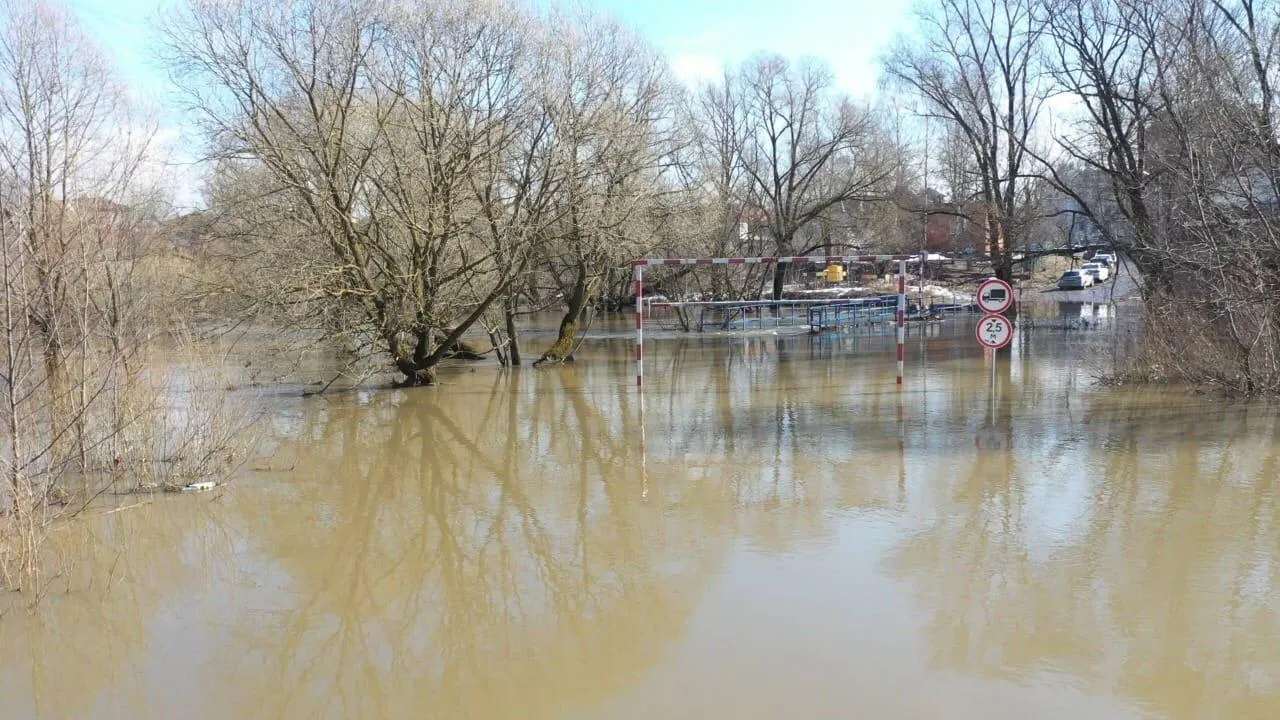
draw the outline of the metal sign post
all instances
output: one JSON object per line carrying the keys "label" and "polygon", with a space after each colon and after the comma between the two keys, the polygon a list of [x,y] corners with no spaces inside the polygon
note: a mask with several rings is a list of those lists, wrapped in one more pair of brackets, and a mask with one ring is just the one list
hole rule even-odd
{"label": "metal sign post", "polygon": [[990,278],[980,285],[976,299],[978,306],[985,314],[980,320],[974,332],[979,343],[984,347],[986,359],[990,366],[990,418],[994,422],[996,410],[998,350],[1005,347],[1011,342],[1014,331],[1013,320],[1003,314],[1012,308],[1014,300],[1013,288],[1006,282],[996,278]]}
{"label": "metal sign post", "polygon": [[990,369],[989,400],[990,409],[989,422],[994,422],[996,398],[997,366],[997,357],[995,349],[985,348],[984,353]]}
{"label": "metal sign post", "polygon": [[906,299],[906,259],[899,260],[898,291],[898,299],[896,319],[897,357],[897,366],[896,385],[901,389],[904,376],[904,369],[905,319],[907,306]]}

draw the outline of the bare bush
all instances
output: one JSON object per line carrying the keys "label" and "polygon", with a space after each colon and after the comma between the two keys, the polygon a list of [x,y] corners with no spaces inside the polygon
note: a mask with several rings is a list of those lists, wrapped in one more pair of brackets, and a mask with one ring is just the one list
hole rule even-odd
{"label": "bare bush", "polygon": [[[0,498],[0,583],[39,595],[45,580],[40,552],[54,523],[83,509],[93,499],[118,487],[117,478],[151,476],[155,459],[171,463],[170,452],[200,433],[178,433],[156,419],[156,400],[163,395],[148,364],[148,349],[165,324],[162,268],[149,253],[157,223],[151,208],[154,197],[139,174],[150,148],[151,131],[132,116],[106,62],[65,13],[31,0],[0,2],[0,368],[1,471]],[[220,437],[207,452],[220,453],[228,448]],[[199,464],[191,470],[217,472],[213,465]]]}

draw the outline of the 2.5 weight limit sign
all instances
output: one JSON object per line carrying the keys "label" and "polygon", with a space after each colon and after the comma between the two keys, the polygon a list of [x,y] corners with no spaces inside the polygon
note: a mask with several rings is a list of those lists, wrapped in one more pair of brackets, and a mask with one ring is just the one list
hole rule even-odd
{"label": "2.5 weight limit sign", "polygon": [[976,336],[981,345],[989,349],[997,350],[1006,346],[1011,342],[1014,328],[1012,321],[1003,315],[987,314],[979,322],[976,329]]}

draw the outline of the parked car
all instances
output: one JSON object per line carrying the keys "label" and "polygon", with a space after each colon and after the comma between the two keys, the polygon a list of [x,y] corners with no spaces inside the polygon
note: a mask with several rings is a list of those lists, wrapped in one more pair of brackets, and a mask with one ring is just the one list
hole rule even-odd
{"label": "parked car", "polygon": [[1106,263],[1094,261],[1081,266],[1080,270],[1089,275],[1098,283],[1105,282],[1110,276],[1110,268]]}
{"label": "parked car", "polygon": [[1059,289],[1064,290],[1077,290],[1084,289],[1093,285],[1094,281],[1092,276],[1080,270],[1068,270],[1062,274],[1058,282]]}

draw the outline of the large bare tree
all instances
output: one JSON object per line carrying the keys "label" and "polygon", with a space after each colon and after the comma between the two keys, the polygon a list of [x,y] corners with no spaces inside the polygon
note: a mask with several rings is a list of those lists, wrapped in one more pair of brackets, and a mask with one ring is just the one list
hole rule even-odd
{"label": "large bare tree", "polygon": [[[748,130],[744,89],[727,68],[718,81],[705,83],[693,89],[685,98],[684,121],[689,140],[684,160],[688,226],[677,247],[669,249],[672,254],[687,257],[710,256],[714,257],[759,256],[773,252],[760,228],[761,210],[750,203],[749,179],[743,157]],[[738,265],[720,268],[708,275],[679,270],[669,274],[667,286],[695,297],[719,299],[759,298],[768,266]]]}
{"label": "large bare tree", "polygon": [[407,385],[433,384],[437,365],[455,353],[464,334],[478,323],[526,267],[530,242],[542,235],[544,211],[558,181],[551,174],[548,125],[530,101],[533,62],[527,14],[504,6],[456,2],[412,7],[368,1],[292,0],[265,8],[247,1],[195,0],[167,23],[168,54],[175,81],[185,90],[188,108],[200,118],[217,157],[264,169],[294,232],[249,249],[243,256],[257,259],[265,284],[257,286],[259,305],[279,309],[297,328],[327,338],[337,336],[363,354],[383,353]]}
{"label": "large bare tree", "polygon": [[[834,78],[828,67],[807,60],[795,65],[781,56],[761,55],[750,60],[728,81],[736,86],[736,92],[724,92],[724,98],[740,97],[743,105],[742,166],[749,180],[747,202],[762,208],[776,255],[807,254],[827,244],[826,240],[802,247],[800,243],[801,231],[841,203],[875,195],[890,171],[889,163],[873,151],[879,147],[873,142],[877,129],[873,113],[834,90]],[[772,297],[781,298],[785,267],[778,266],[773,279]]]}
{"label": "large bare tree", "polygon": [[1243,393],[1274,392],[1280,387],[1280,287],[1277,221],[1280,217],[1280,142],[1276,135],[1275,79],[1280,25],[1274,4],[1249,0],[1190,0],[1152,4],[1122,0],[1046,0],[1041,9],[1047,28],[1049,65],[1055,85],[1074,100],[1081,118],[1058,142],[1086,172],[1069,173],[1051,167],[1053,178],[1097,220],[1103,217],[1077,178],[1103,177],[1111,186],[1110,206],[1116,208],[1124,223],[1099,222],[1111,241],[1121,247],[1142,271],[1147,300],[1144,349],[1146,366],[1166,374]]}
{"label": "large bare tree", "polygon": [[554,199],[557,220],[539,247],[543,268],[566,305],[555,342],[539,357],[538,364],[563,361],[571,355],[585,319],[597,301],[609,272],[642,254],[652,238],[653,216],[668,185],[663,181],[669,167],[675,128],[676,90],[662,58],[647,43],[615,21],[587,12],[554,14],[548,22],[555,29],[543,43],[538,99],[551,127],[557,171],[565,179]]}
{"label": "large bare tree", "polygon": [[1012,248],[1022,240],[1021,233],[1035,220],[1028,186],[1039,169],[1030,150],[1048,91],[1039,67],[1040,42],[1045,26],[1032,0],[942,0],[921,10],[917,36],[900,42],[888,55],[883,66],[888,76],[923,99],[930,115],[940,118],[962,134],[977,168],[981,217],[971,218],[983,226],[996,275],[1006,280],[1012,279]]}
{"label": "large bare tree", "polygon": [[[1112,243],[1121,248],[1155,280],[1161,277],[1160,254],[1154,250],[1168,236],[1158,231],[1153,200],[1164,171],[1151,157],[1151,135],[1159,132],[1158,123],[1177,121],[1167,110],[1162,79],[1170,69],[1179,43],[1176,35],[1161,31],[1168,19],[1162,16],[1173,5],[1119,0],[1046,0],[1041,9],[1046,22],[1047,69],[1057,89],[1075,102],[1080,117],[1055,137],[1075,165],[1086,170],[1071,177],[1059,171],[1061,163],[1048,165],[1054,184],[1069,195]],[[1091,178],[1099,176],[1110,181],[1111,197],[1101,203],[1090,191]],[[1127,221],[1128,236],[1117,236],[1106,214],[1114,206]]]}

